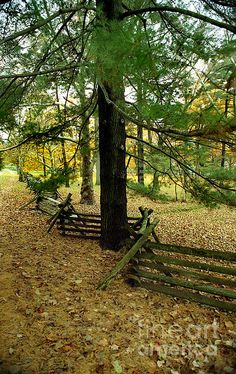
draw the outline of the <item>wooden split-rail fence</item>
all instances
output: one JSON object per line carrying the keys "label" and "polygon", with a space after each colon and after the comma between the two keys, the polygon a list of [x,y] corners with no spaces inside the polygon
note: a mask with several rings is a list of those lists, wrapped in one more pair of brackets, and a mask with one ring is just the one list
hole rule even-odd
{"label": "wooden split-rail fence", "polygon": [[[100,239],[101,235],[101,217],[99,214],[85,213],[81,213],[77,211],[74,207],[72,203],[72,195],[70,192],[64,201],[62,201],[60,195],[57,193],[44,192],[39,194],[37,192],[35,195],[30,201],[23,205],[20,209],[24,209],[32,203],[35,202],[36,204],[36,209],[48,214],[51,216],[48,221],[50,225],[49,224],[48,232],[50,232],[55,224],[62,235],[86,239]],[[140,217],[128,217],[128,221],[131,227],[136,224],[140,221]]]}
{"label": "wooden split-rail fence", "polygon": [[56,197],[55,193],[47,192],[43,192],[45,193],[36,193],[34,197],[25,204],[19,208],[21,210],[33,203],[35,203],[35,209],[47,214],[51,216],[55,215],[60,208],[60,206],[62,203],[62,201],[58,194]]}
{"label": "wooden split-rail fence", "polygon": [[[139,208],[142,217],[128,217],[130,238],[126,243],[127,252],[105,278],[98,284],[98,289],[105,289],[128,264],[128,271],[126,277],[129,284],[177,298],[196,302],[227,311],[236,312],[236,252],[200,249],[160,243],[155,231],[159,220],[150,221],[151,210]],[[73,207],[70,192],[64,201],[56,199],[49,193],[44,193],[36,196],[21,208],[21,209],[36,201],[36,208],[50,215],[48,233],[56,223],[61,234],[86,239],[99,239],[101,235],[101,218],[99,214],[80,213]],[[153,240],[149,240],[151,235]]]}
{"label": "wooden split-rail fence", "polygon": [[[227,311],[236,312],[236,252],[223,251],[185,247],[160,243],[157,236],[154,231],[158,221],[151,223],[149,218],[142,221],[141,228],[137,231],[133,233],[133,239],[129,244],[130,248],[125,255],[105,278],[98,284],[98,289],[105,289],[122,270],[128,264],[128,270],[126,277],[129,284],[147,289],[162,294],[168,295],[177,298],[195,302]],[[151,241],[149,237],[151,233],[155,241]]]}
{"label": "wooden split-rail fence", "polygon": [[[101,236],[101,218],[100,214],[85,213],[81,213],[77,211],[74,207],[71,202],[71,194],[69,194],[67,198],[64,202],[59,205],[59,209],[56,215],[52,219],[48,231],[50,231],[56,222],[58,229],[62,235],[66,235],[72,237],[87,239],[93,239],[98,240]],[[128,217],[128,222],[131,226],[136,223],[140,219],[137,217]]]}
{"label": "wooden split-rail fence", "polygon": [[160,293],[179,298],[197,302],[224,310],[236,312],[236,305],[235,301],[236,297],[236,253],[184,247],[159,243],[155,243],[148,240],[144,245],[141,251],[133,259],[129,277],[129,280],[135,285]]}
{"label": "wooden split-rail fence", "polygon": [[34,194],[33,198],[28,201],[27,203],[20,207],[20,211],[21,210],[33,203],[35,203],[35,207],[36,209],[48,214],[52,216],[57,213],[62,202],[61,196],[57,190],[53,191],[41,191],[36,187],[41,184],[40,179],[34,177],[32,174],[28,173],[24,173],[23,175],[23,179],[27,186]]}

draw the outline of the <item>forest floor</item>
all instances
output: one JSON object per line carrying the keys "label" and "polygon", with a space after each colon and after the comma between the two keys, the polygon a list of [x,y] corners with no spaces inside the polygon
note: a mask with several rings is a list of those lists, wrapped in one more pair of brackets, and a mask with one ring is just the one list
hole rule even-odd
{"label": "forest floor", "polygon": [[[236,322],[234,314],[222,312],[193,303],[131,287],[125,283],[124,277],[120,276],[104,291],[95,290],[98,284],[123,254],[101,250],[97,242],[65,237],[61,236],[56,229],[47,235],[47,216],[28,208],[19,211],[19,207],[30,199],[30,194],[23,184],[18,183],[14,174],[7,177],[0,176],[0,286],[0,373],[23,374],[75,373],[80,374],[141,374],[236,373]],[[153,208],[160,221],[157,231],[161,242],[222,250],[236,251],[236,210],[224,207],[209,209],[197,204],[155,202],[131,193],[129,197],[129,215],[138,215],[138,206],[142,205]],[[79,210],[98,212],[100,206],[86,207],[77,205]],[[75,204],[79,197],[74,192],[73,197]]]}

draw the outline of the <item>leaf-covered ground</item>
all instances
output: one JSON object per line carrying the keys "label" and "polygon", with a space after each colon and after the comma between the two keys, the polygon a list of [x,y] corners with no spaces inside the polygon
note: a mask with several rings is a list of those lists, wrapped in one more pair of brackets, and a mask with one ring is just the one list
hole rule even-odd
{"label": "leaf-covered ground", "polygon": [[[17,184],[15,175],[10,175],[5,183],[0,183],[0,201],[1,207],[0,228],[0,373],[45,374],[53,373],[100,374],[141,374],[236,373],[236,323],[234,314],[220,312],[197,304],[179,300],[128,286],[121,275],[113,282],[106,291],[97,291],[96,286],[123,254],[101,250],[98,243],[74,238],[62,237],[55,229],[47,235],[47,217],[28,208],[19,212],[18,208],[31,197],[23,184]],[[160,218],[158,233],[161,242],[224,250],[236,251],[236,210],[227,208],[208,209],[201,206],[178,203],[161,204],[133,194],[129,196],[129,213],[138,215],[138,206],[142,205],[152,207]],[[100,206],[82,207],[77,204],[78,209],[98,212]],[[73,195],[75,203],[79,196]]]}

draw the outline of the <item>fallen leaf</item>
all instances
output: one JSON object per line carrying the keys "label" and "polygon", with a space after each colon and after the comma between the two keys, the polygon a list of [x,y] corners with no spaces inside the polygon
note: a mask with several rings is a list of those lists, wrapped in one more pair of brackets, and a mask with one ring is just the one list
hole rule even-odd
{"label": "fallen leaf", "polygon": [[226,328],[229,329],[234,329],[234,324],[230,321],[225,321],[224,323]]}
{"label": "fallen leaf", "polygon": [[119,350],[119,346],[115,344],[114,343],[111,347],[111,350],[114,351],[118,351]]}
{"label": "fallen leaf", "polygon": [[61,341],[57,341],[54,347],[56,350],[57,350],[63,347],[64,345],[65,344]]}
{"label": "fallen leaf", "polygon": [[29,308],[28,307],[25,311],[25,313],[27,316],[31,316],[33,314],[33,310]]}
{"label": "fallen leaf", "polygon": [[24,276],[26,278],[31,278],[31,274],[30,276],[27,272],[22,272],[22,276]]}
{"label": "fallen leaf", "polygon": [[71,344],[67,344],[63,346],[60,350],[60,351],[65,352],[65,353],[70,351],[76,348],[75,347],[71,342]]}
{"label": "fallen leaf", "polygon": [[54,334],[49,334],[46,338],[46,340],[50,342],[54,342],[58,340],[57,336],[53,335]]}
{"label": "fallen leaf", "polygon": [[9,349],[9,353],[11,356],[14,352],[14,350],[11,346]]}
{"label": "fallen leaf", "polygon": [[88,342],[92,342],[93,339],[92,336],[88,335],[85,336],[85,341]]}
{"label": "fallen leaf", "polygon": [[104,338],[100,340],[98,344],[99,344],[99,345],[104,347],[108,345],[108,340],[105,338]]}
{"label": "fallen leaf", "polygon": [[116,374],[120,374],[123,373],[123,370],[121,365],[119,361],[117,360],[115,360],[112,364],[114,368]]}
{"label": "fallen leaf", "polygon": [[49,298],[48,303],[52,305],[57,305],[57,303],[58,303],[56,299],[50,299]]}
{"label": "fallen leaf", "polygon": [[163,361],[159,360],[157,362],[157,367],[159,367],[159,368],[163,366]]}

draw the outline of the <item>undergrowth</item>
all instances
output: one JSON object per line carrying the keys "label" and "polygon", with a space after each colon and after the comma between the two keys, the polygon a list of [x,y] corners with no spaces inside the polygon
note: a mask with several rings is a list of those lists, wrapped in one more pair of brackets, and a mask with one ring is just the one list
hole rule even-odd
{"label": "undergrowth", "polygon": [[133,182],[135,181],[128,180],[127,183],[127,187],[132,190],[143,196],[149,197],[150,199],[155,200],[164,201],[162,202],[174,201],[174,199],[170,196],[166,194],[154,191],[153,192],[153,188],[149,185],[143,185],[139,183]]}

